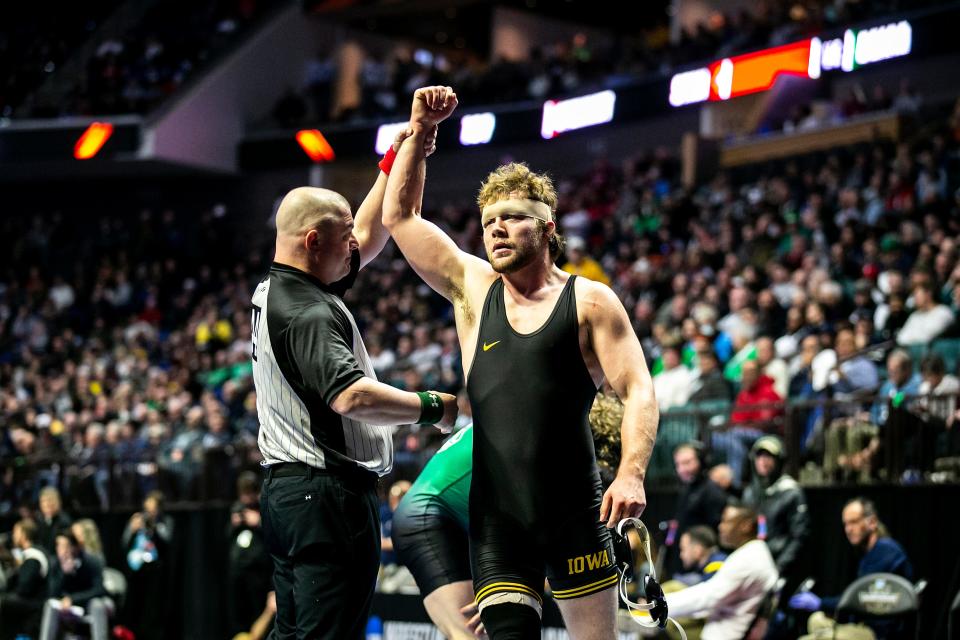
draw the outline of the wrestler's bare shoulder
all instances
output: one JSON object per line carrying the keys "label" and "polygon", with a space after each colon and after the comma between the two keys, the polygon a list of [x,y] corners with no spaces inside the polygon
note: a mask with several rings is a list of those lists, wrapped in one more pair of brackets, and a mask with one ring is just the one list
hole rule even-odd
{"label": "wrestler's bare shoulder", "polygon": [[612,289],[604,284],[585,277],[578,277],[575,283],[575,287],[578,315],[582,321],[600,318],[607,314],[616,313],[622,308],[622,304]]}

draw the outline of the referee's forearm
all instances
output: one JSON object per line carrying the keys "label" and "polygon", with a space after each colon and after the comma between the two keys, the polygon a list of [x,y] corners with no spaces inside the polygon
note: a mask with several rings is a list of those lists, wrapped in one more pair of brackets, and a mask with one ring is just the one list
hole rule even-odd
{"label": "referee's forearm", "polygon": [[403,391],[368,377],[362,377],[338,394],[331,404],[331,408],[337,413],[354,420],[388,426],[402,425],[415,423],[421,416],[421,402],[416,393]]}

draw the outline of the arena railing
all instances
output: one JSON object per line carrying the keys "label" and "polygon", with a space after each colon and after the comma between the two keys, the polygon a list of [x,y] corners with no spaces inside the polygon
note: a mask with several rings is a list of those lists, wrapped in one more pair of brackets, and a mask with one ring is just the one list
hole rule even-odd
{"label": "arena railing", "polygon": [[[853,400],[821,398],[736,406],[732,403],[712,403],[662,411],[656,444],[647,477],[650,487],[667,488],[678,485],[673,466],[673,451],[681,443],[696,439],[704,445],[707,466],[727,464],[743,472],[732,481],[739,485],[749,479],[750,467],[749,447],[759,436],[768,434],[781,437],[784,447],[784,470],[805,484],[813,485],[854,483],[960,483],[960,425],[953,426],[953,416],[960,405],[960,395],[939,395],[880,397],[874,394]],[[749,422],[731,420],[734,413],[759,413],[764,411],[776,414],[766,419]]]}

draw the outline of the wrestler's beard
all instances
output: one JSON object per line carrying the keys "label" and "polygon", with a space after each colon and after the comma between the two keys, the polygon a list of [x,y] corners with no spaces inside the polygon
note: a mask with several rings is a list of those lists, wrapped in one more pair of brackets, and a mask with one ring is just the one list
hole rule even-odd
{"label": "wrestler's beard", "polygon": [[536,260],[541,252],[543,239],[537,239],[533,238],[526,241],[521,241],[513,245],[513,251],[510,256],[503,258],[496,258],[492,255],[492,251],[488,250],[488,259],[492,267],[497,273],[505,274],[513,273],[527,266]]}

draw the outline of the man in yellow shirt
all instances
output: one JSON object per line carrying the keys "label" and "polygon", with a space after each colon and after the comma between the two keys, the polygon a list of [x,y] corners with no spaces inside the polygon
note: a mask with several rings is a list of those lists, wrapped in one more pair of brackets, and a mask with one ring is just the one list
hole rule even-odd
{"label": "man in yellow shirt", "polygon": [[562,269],[570,274],[582,276],[609,286],[610,280],[599,263],[589,256],[586,250],[586,242],[580,237],[572,236],[567,239],[566,254],[567,262],[563,265]]}

